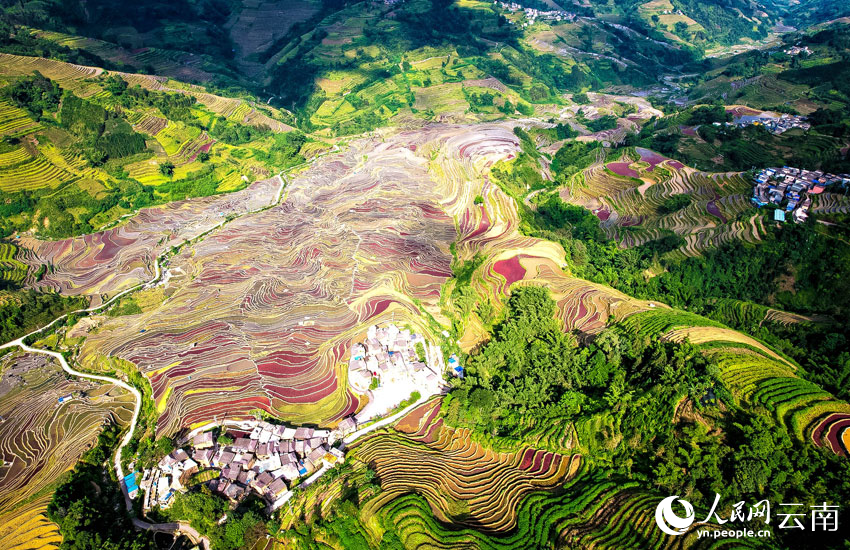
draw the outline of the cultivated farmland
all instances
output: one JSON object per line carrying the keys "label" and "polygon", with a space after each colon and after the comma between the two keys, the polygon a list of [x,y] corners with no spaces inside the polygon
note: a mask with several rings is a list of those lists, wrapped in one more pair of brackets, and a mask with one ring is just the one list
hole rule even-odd
{"label": "cultivated farmland", "polygon": [[472,526],[491,532],[506,532],[516,527],[516,510],[529,493],[557,487],[579,470],[581,460],[578,455],[568,456],[527,448],[512,452],[495,452],[472,440],[467,429],[455,430],[433,421],[433,412],[428,410],[423,422],[409,436],[378,434],[358,445],[354,456],[375,468],[382,482],[383,493],[363,511],[367,515],[384,504],[406,493],[414,491],[425,496],[439,519]]}
{"label": "cultivated farmland", "polygon": [[[599,218],[601,227],[607,236],[618,241],[622,247],[634,247],[671,233],[684,237],[686,243],[670,254],[681,256],[694,256],[709,248],[734,240],[753,242],[760,240],[764,230],[760,213],[753,211],[748,199],[751,183],[740,173],[703,173],[647,149],[637,148],[634,152],[614,162],[596,164],[585,170],[582,178],[573,178],[570,184],[560,190],[562,200],[590,208]],[[667,201],[677,196],[687,196],[690,200],[686,206],[670,212],[663,209]]]}
{"label": "cultivated farmland", "polygon": [[91,447],[104,424],[111,421],[120,425],[129,422],[133,408],[133,400],[130,394],[114,386],[67,379],[59,366],[41,355],[22,354],[15,352],[0,358],[0,418],[0,454],[5,465],[0,471],[0,540],[4,541],[4,548],[26,549],[57,548],[60,541],[57,528],[44,517],[45,506],[50,497],[50,489],[62,473],[73,467],[82,454]]}
{"label": "cultivated farmland", "polygon": [[[362,139],[345,152],[325,158],[287,184],[283,202],[273,208],[240,217],[169,259],[164,278],[166,301],[144,313],[103,320],[99,329],[88,334],[79,359],[87,368],[102,369],[105,357],[119,357],[135,364],[150,378],[161,415],[159,429],[164,434],[223,415],[240,416],[260,407],[295,422],[331,423],[358,408],[360,399],[350,392],[340,366],[350,345],[366,325],[401,319],[433,337],[424,315],[446,321],[439,302],[441,286],[451,277],[450,244],[458,239],[457,253],[464,259],[480,253],[488,258],[474,278],[475,289],[499,307],[511,285],[546,281],[556,295],[566,326],[590,333],[600,330],[610,314],[624,315],[647,308],[646,304],[607,288],[567,276],[562,269],[563,252],[556,244],[519,235],[515,203],[479,175],[496,161],[516,154],[518,145],[508,126],[435,126],[423,131],[402,133],[383,142]],[[32,251],[31,264],[55,266],[39,284],[69,293],[89,295],[94,302],[153,277],[152,259],[160,252],[213,228],[230,215],[267,205],[279,187],[273,180],[225,197],[193,200],[144,211],[114,230],[58,242],[23,241]],[[473,327],[461,340],[472,346],[478,337]],[[485,205],[473,205],[474,196],[484,193]]]}
{"label": "cultivated farmland", "polygon": [[688,313],[672,311],[654,311],[631,316],[623,322],[624,326],[638,334],[679,342],[687,339],[720,366],[722,383],[743,403],[763,406],[773,414],[778,422],[783,423],[790,432],[802,441],[809,439],[819,446],[827,446],[837,454],[846,455],[846,449],[840,440],[841,432],[850,417],[850,405],[837,399],[816,385],[799,377],[797,364],[781,356],[757,340],[713,321]]}
{"label": "cultivated farmland", "polygon": [[55,268],[38,283],[39,288],[50,288],[68,294],[90,296],[94,303],[99,303],[104,295],[110,295],[151,279],[154,274],[153,259],[166,249],[197,237],[222,223],[228,216],[267,206],[274,200],[282,183],[276,178],[255,183],[245,190],[224,196],[176,202],[166,206],[145,209],[126,223],[114,229],[62,241],[40,241],[28,236],[18,241],[31,252],[25,261],[33,266],[48,264]]}

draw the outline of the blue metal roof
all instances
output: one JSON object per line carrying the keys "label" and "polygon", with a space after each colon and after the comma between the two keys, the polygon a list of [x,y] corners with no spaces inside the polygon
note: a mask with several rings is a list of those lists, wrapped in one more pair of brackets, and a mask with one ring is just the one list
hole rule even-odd
{"label": "blue metal roof", "polygon": [[781,210],[782,209],[778,209],[774,211],[774,219],[775,221],[784,222],[786,221],[785,211]]}
{"label": "blue metal roof", "polygon": [[124,477],[124,482],[128,492],[131,492],[138,489],[136,482],[136,473],[132,472]]}

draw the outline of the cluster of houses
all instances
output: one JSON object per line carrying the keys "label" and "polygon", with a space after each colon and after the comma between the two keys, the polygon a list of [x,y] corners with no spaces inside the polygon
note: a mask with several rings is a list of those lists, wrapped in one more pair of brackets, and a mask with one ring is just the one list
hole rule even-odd
{"label": "cluster of houses", "polygon": [[[186,444],[162,458],[154,468],[143,470],[141,482],[136,486],[134,472],[123,481],[133,499],[141,489],[143,496],[143,510],[148,511],[156,507],[169,508],[176,494],[200,483],[206,483],[210,490],[230,500],[234,506],[253,493],[265,499],[270,511],[277,509],[292,497],[291,489],[307,476],[318,475],[344,460],[344,445],[334,445],[358,428],[358,417],[349,417],[342,420],[333,431],[306,427],[294,428],[258,420],[228,421],[223,429],[224,435],[216,439],[211,428],[191,436]],[[429,346],[422,336],[391,323],[382,327],[375,325],[368,328],[366,342],[353,344],[349,364],[349,382],[354,389],[364,393],[372,389],[372,400],[379,403],[359,422],[365,422],[377,412],[381,414],[415,391],[423,395],[433,395],[442,386],[442,371],[447,370],[439,346]],[[453,354],[448,360],[448,371],[455,376],[463,376],[463,368]]]}
{"label": "cluster of houses", "polygon": [[364,392],[372,388],[373,378],[377,378],[377,382],[383,382],[400,375],[408,375],[414,379],[421,379],[426,383],[436,383],[442,378],[441,373],[435,368],[420,360],[415,347],[420,344],[424,354],[426,343],[422,335],[412,333],[407,329],[399,329],[394,323],[384,327],[372,326],[368,329],[366,342],[352,344],[349,365],[349,382],[356,391]]}
{"label": "cluster of houses", "polygon": [[790,214],[795,222],[800,223],[807,219],[812,200],[812,195],[817,195],[834,186],[850,184],[850,174],[835,175],[819,171],[812,171],[786,166],[781,168],[766,168],[757,173],[754,179],[754,188],[752,202],[759,207],[770,204],[783,206],[775,211],[774,220],[781,222],[786,221],[786,214]]}
{"label": "cluster of houses", "polygon": [[[201,477],[211,490],[227,498],[235,505],[253,492],[266,500],[272,511],[291,497],[289,490],[301,478],[324,468],[329,468],[344,460],[344,452],[333,444],[356,427],[354,418],[345,418],[333,432],[306,427],[292,428],[261,421],[246,421],[238,423],[235,429],[228,429],[226,438],[215,439],[212,430],[197,434],[188,443],[188,449],[178,448],[162,459],[154,470],[145,470],[140,486],[144,493],[143,509],[147,511],[156,506],[163,508],[169,507],[175,494],[186,490],[186,486]],[[209,470],[210,476],[202,475]]]}
{"label": "cluster of houses", "polygon": [[521,27],[526,27],[533,24],[538,20],[554,22],[571,21],[577,18],[575,14],[561,10],[556,10],[544,11],[532,8],[525,7],[515,2],[504,2],[495,0],[494,4],[511,13],[522,11],[528,21],[523,23]]}
{"label": "cluster of houses", "polygon": [[807,46],[801,47],[797,46],[793,46],[782,51],[786,54],[792,56],[804,55],[808,56],[813,54],[813,51]]}
{"label": "cluster of houses", "polygon": [[735,117],[732,124],[741,128],[753,125],[758,126],[762,126],[770,132],[774,134],[781,134],[793,128],[798,128],[804,130],[810,129],[811,125],[807,122],[805,117],[788,114],[775,114],[764,112],[758,115],[746,115]]}

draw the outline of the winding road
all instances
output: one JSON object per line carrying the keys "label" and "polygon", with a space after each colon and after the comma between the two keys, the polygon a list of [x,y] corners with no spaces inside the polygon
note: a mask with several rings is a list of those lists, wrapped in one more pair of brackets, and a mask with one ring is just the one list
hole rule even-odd
{"label": "winding road", "polygon": [[[85,379],[103,382],[118,386],[128,391],[134,396],[135,404],[133,415],[126,434],[117,449],[114,458],[113,466],[121,487],[127,511],[132,511],[132,503],[123,480],[124,473],[121,461],[123,448],[132,440],[137,425],[142,403],[142,396],[139,390],[126,382],[109,376],[85,373],[72,368],[63,355],[54,351],[30,347],[24,340],[43,332],[71,315],[93,313],[108,307],[122,297],[159,281],[162,275],[160,263],[174,248],[170,248],[154,259],[154,275],[149,281],[141,283],[118,293],[100,305],[73,311],[58,317],[46,325],[7,343],[0,345],[0,350],[19,346],[25,352],[50,356],[58,361],[64,371],[70,375]],[[135,528],[158,532],[178,533],[188,536],[194,543],[201,543],[206,550],[210,549],[210,542],[207,537],[203,537],[186,522],[152,524],[134,516],[132,520]],[[198,240],[218,229],[230,222],[243,216],[259,212],[279,204],[283,197],[286,181],[282,172],[276,176],[280,181],[280,187],[273,200],[267,205],[224,220],[203,234],[185,240],[175,247],[178,249],[194,240]],[[287,173],[308,165],[325,156],[340,151],[338,143],[330,150],[322,153],[302,164],[289,168]]]}
{"label": "winding road", "polygon": [[[70,312],[58,317],[49,323],[5,344],[0,345],[0,350],[15,347],[21,348],[24,352],[46,355],[58,361],[64,371],[72,376],[116,385],[128,391],[134,396],[135,404],[133,414],[125,436],[120,443],[114,456],[113,466],[121,487],[127,511],[131,513],[133,508],[124,481],[124,473],[122,465],[122,452],[132,439],[138,423],[142,402],[142,396],[139,390],[126,382],[110,376],[86,373],[74,369],[60,352],[30,347],[24,342],[29,338],[39,334],[72,315],[93,313],[108,307],[124,296],[150,285],[158,283],[162,276],[160,262],[164,259],[175,249],[201,239],[230,222],[243,216],[256,213],[272,207],[281,202],[286,182],[281,171],[276,177],[280,180],[280,187],[273,200],[265,206],[225,219],[204,233],[185,240],[175,247],[169,249],[154,259],[154,275],[150,280],[136,285],[118,293],[99,305]],[[183,534],[196,543],[202,544],[205,550],[210,550],[210,541],[187,523],[183,522],[161,523],[157,524],[147,522],[137,517],[132,517],[132,523],[138,529],[166,533]],[[433,396],[428,395],[421,398],[398,413],[374,423],[346,437],[343,442],[348,445],[365,434],[390,424],[414,408]],[[330,150],[322,153],[302,164],[289,168],[287,173],[308,165],[325,156],[339,151],[341,147],[337,144]],[[324,468],[307,480],[306,486],[313,482],[325,472]]]}
{"label": "winding road", "polygon": [[[122,452],[132,439],[137,425],[142,403],[142,396],[138,389],[123,381],[109,376],[85,373],[72,368],[61,353],[49,350],[34,348],[26,344],[25,340],[46,330],[71,315],[92,313],[108,307],[123,296],[159,281],[162,275],[160,261],[170,253],[170,249],[154,259],[154,275],[149,281],[139,284],[120,292],[100,305],[73,311],[56,318],[48,324],[14,340],[0,345],[0,350],[13,347],[19,347],[25,352],[50,356],[58,361],[64,371],[70,375],[84,379],[100,381],[118,386],[130,392],[134,397],[135,403],[133,415],[126,434],[117,449],[114,458],[114,467],[124,498],[127,511],[132,511],[132,502],[128,494],[124,480],[124,471],[121,463]],[[133,518],[133,523],[137,528],[160,532],[182,533],[196,542],[201,542],[206,550],[210,547],[209,540],[198,533],[187,524],[179,523],[151,524],[138,518]],[[191,241],[202,237],[220,228],[231,221],[245,215],[252,214],[273,206],[280,202],[286,182],[280,172],[277,176],[280,181],[280,187],[273,200],[269,205],[245,212],[232,218],[223,220],[204,234],[183,241],[175,248],[180,248]]]}

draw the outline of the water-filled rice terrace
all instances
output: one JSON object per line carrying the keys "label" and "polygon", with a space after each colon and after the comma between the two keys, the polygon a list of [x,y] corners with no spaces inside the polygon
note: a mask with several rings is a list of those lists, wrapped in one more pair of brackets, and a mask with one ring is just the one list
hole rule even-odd
{"label": "water-filled rice terrace", "polygon": [[248,188],[228,195],[176,202],[165,206],[145,209],[122,225],[105,231],[59,241],[40,241],[26,235],[16,242],[28,250],[26,262],[34,266],[47,265],[51,267],[38,284],[39,288],[55,290],[65,294],[90,296],[95,304],[103,298],[152,279],[154,272],[153,259],[167,249],[197,237],[223,223],[227,217],[267,206],[273,202],[282,184],[279,177],[254,183]]}
{"label": "water-filled rice terrace", "polygon": [[[4,548],[26,549],[57,548],[61,540],[57,528],[43,516],[50,494],[49,490],[63,472],[73,467],[77,460],[94,442],[103,424],[108,421],[126,424],[131,418],[134,405],[132,395],[120,388],[66,378],[59,365],[41,355],[15,353],[6,354],[0,361],[0,448],[0,458],[4,462],[0,472],[0,537]],[[59,403],[59,398],[72,395],[69,401]]]}
{"label": "water-filled rice terrace", "polygon": [[[469,281],[475,293],[500,307],[512,286],[541,283],[551,290],[565,328],[591,334],[600,331],[614,315],[636,333],[672,340],[688,339],[719,362],[724,382],[740,400],[765,406],[800,438],[839,450],[850,407],[795,375],[795,365],[755,340],[706,319],[633,299],[609,288],[571,277],[564,270],[564,251],[558,244],[521,235],[517,203],[486,178],[489,165],[516,155],[519,147],[509,125],[434,126],[390,136],[364,139],[288,178],[281,202],[275,201],[282,182],[275,177],[228,196],[191,200],[144,210],[115,229],[55,243],[21,239],[29,251],[18,256],[32,265],[52,265],[39,284],[98,300],[152,278],[154,257],[195,237],[168,259],[160,288],[162,302],[146,305],[142,312],[118,317],[99,315],[90,320],[78,360],[87,369],[109,368],[109,357],[132,362],[151,380],[161,436],[223,416],[240,417],[262,408],[291,422],[329,425],[360,407],[361,398],[348,389],[344,365],[351,342],[362,340],[367,326],[393,320],[430,334],[426,313],[448,325],[441,304],[441,288],[451,276],[452,242],[459,260],[485,257]],[[533,446],[508,451],[488,449],[465,430],[444,426],[435,403],[428,404],[390,429],[362,441],[352,451],[376,469],[382,492],[362,504],[365,515],[394,522],[406,546],[426,548],[542,548],[554,540],[577,547],[618,548],[680,548],[703,544],[695,536],[665,537],[656,527],[650,512],[658,497],[636,483],[613,480],[593,471],[571,450],[578,447],[575,430],[568,426],[528,426]],[[698,172],[669,170],[670,161],[660,160],[652,170],[672,176],[643,190],[700,181],[708,217],[718,182]],[[480,325],[470,324],[460,341],[467,350],[484,337]],[[604,176],[611,195],[636,183],[619,176]],[[722,185],[743,186],[732,175]],[[632,216],[642,215],[637,199]],[[602,162],[594,171],[609,173]]]}
{"label": "water-filled rice terrace", "polygon": [[[554,291],[568,327],[591,332],[602,328],[610,314],[624,315],[647,308],[646,304],[604,287],[569,277],[562,269],[564,253],[558,245],[520,235],[516,204],[482,175],[493,162],[516,155],[519,146],[509,126],[438,126],[354,143],[346,152],[327,157],[288,181],[282,202],[274,207],[245,215],[217,228],[230,215],[252,211],[272,203],[279,184],[274,179],[227,196],[185,201],[143,211],[115,229],[54,243],[22,238],[32,264],[53,266],[38,285],[89,296],[95,303],[153,277],[153,257],[206,231],[210,233],[170,258],[163,278],[164,302],[141,313],[117,318],[100,317],[82,346],[80,360],[86,368],[103,369],[105,356],[117,357],[134,363],[151,381],[160,417],[159,429],[167,433],[223,415],[240,416],[261,408],[296,422],[331,423],[358,408],[361,400],[349,391],[342,366],[350,341],[361,336],[367,325],[396,319],[428,333],[425,312],[444,322],[439,304],[441,287],[451,275],[451,243],[457,240],[458,255],[464,258],[483,252],[488,260],[475,278],[476,288],[500,305],[510,285],[545,281]],[[484,205],[474,205],[474,196],[484,196]],[[464,341],[478,338],[473,331]]]}
{"label": "water-filled rice terrace", "polygon": [[652,513],[659,496],[645,490],[638,482],[613,479],[587,466],[578,455],[565,455],[525,447],[510,451],[497,452],[474,440],[468,432],[444,426],[440,415],[440,401],[433,401],[419,407],[397,422],[393,429],[375,433],[356,445],[351,451],[355,460],[365,462],[376,471],[382,491],[360,504],[359,518],[373,539],[381,538],[374,517],[384,525],[392,525],[406,548],[439,549],[520,549],[549,547],[556,542],[558,547],[585,548],[650,548],[667,549],[712,547],[712,542],[698,540],[693,530],[682,537],[668,537],[657,529]]}
{"label": "water-filled rice terrace", "polygon": [[[564,200],[590,208],[600,220],[600,225],[608,237],[616,240],[624,247],[637,246],[672,232],[683,237],[686,243],[671,254],[682,256],[699,255],[703,250],[734,240],[759,241],[763,232],[762,214],[750,206],[751,183],[740,173],[709,173],[698,171],[650,150],[639,147],[617,159],[601,159],[585,171],[582,178],[575,179],[560,192]],[[670,213],[664,210],[665,201],[679,195],[688,195],[691,203]]]}

